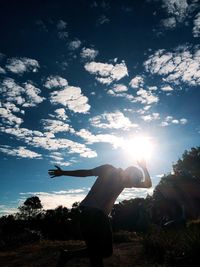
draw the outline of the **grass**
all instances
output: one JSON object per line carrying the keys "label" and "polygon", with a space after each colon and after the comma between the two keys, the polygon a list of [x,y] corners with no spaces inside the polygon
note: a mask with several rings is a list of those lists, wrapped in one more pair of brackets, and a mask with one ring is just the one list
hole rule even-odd
{"label": "grass", "polygon": [[[80,241],[52,241],[44,240],[31,244],[22,246],[6,251],[0,252],[0,266],[3,267],[55,267],[59,254],[59,249],[76,249],[80,248],[84,246],[84,242]],[[122,239],[114,244],[114,252],[112,257],[104,260],[105,267],[133,267],[162,266],[166,265],[157,265],[153,264],[149,265],[145,260],[142,255],[142,248],[141,239],[134,235],[135,234],[130,234],[130,240],[126,241],[128,234],[127,232],[125,235],[125,243]],[[75,259],[68,263],[67,267],[84,267],[89,266],[89,259]]]}

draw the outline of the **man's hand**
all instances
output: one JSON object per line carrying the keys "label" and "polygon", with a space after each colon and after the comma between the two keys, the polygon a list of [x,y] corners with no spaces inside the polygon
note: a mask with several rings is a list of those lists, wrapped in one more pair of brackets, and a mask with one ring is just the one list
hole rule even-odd
{"label": "man's hand", "polygon": [[59,167],[56,165],[55,164],[56,169],[52,169],[48,171],[48,173],[50,176],[50,178],[59,177],[57,176],[62,176],[63,174],[63,170]]}
{"label": "man's hand", "polygon": [[142,169],[146,169],[146,163],[145,159],[140,159],[142,160],[138,160],[137,163]]}

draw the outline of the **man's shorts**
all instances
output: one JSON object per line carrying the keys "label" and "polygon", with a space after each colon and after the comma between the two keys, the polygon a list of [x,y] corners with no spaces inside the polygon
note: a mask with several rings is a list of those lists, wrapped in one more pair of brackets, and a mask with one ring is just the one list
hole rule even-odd
{"label": "man's shorts", "polygon": [[80,216],[80,225],[81,231],[83,238],[86,243],[89,253],[91,257],[102,257],[102,258],[111,256],[113,251],[112,229],[111,228],[110,222],[108,216],[102,211],[98,209],[90,207],[83,207],[83,206],[79,208],[81,213]]}

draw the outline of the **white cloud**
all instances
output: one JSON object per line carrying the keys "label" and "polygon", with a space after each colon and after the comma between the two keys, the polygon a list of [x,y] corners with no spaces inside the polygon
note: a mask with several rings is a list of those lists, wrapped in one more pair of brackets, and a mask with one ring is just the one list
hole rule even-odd
{"label": "white cloud", "polygon": [[35,195],[39,197],[43,206],[44,209],[54,209],[59,206],[61,205],[71,208],[74,202],[79,202],[84,199],[89,190],[89,188],[80,188],[78,189],[72,189],[65,191],[42,192],[32,192],[22,193],[19,195],[23,196],[21,200],[21,201],[30,196],[31,196]]}
{"label": "white cloud", "polygon": [[[0,127],[0,132],[15,136],[18,140],[22,140],[23,141],[28,145],[39,148],[42,148],[51,151],[56,151],[66,149],[68,150],[68,153],[74,153],[78,154],[82,157],[92,158],[97,156],[97,153],[93,150],[87,147],[83,144],[64,138],[55,138],[55,136],[53,132],[49,131],[43,133],[38,131],[34,131],[24,128],[12,128]],[[70,129],[72,133],[74,131]]]}
{"label": "white cloud", "polygon": [[138,95],[135,98],[134,96],[134,101],[137,102],[141,102],[139,103],[150,105],[154,103],[157,103],[159,100],[158,96],[154,95],[152,92],[141,88],[141,89],[138,90],[136,94]]}
{"label": "white cloud", "polygon": [[169,82],[173,82],[177,84],[183,82],[190,85],[200,85],[200,50],[198,46],[193,47],[193,48],[185,46],[179,47],[172,52],[168,52],[164,50],[159,50],[149,57],[147,61],[144,64],[146,70],[152,74],[158,74],[163,76],[163,80]]}
{"label": "white cloud", "polygon": [[68,48],[69,46],[69,49],[73,51],[79,49],[81,45],[81,41],[77,39],[77,40],[72,41],[70,42]]}
{"label": "white cloud", "polygon": [[60,30],[64,30],[67,26],[67,22],[63,21],[64,20],[59,20],[57,23],[57,29]]}
{"label": "white cloud", "polygon": [[1,146],[0,147],[0,152],[4,153],[10,156],[20,157],[21,158],[29,158],[33,159],[34,158],[41,158],[42,156],[42,155],[27,149],[26,148],[21,146],[22,147],[14,148],[9,146],[3,145]]}
{"label": "white cloud", "polygon": [[176,21],[175,17],[168,17],[170,18],[162,19],[161,22],[161,26],[165,27],[167,29],[172,29],[176,27]]}
{"label": "white cloud", "polygon": [[119,111],[118,111],[111,113],[105,112],[104,114],[100,115],[94,117],[89,120],[93,127],[94,126],[99,128],[110,129],[119,129],[128,130],[132,128],[136,128],[139,126],[136,124],[132,123],[128,117],[125,117],[123,113]]}
{"label": "white cloud", "polygon": [[63,108],[58,108],[60,109],[56,109],[54,112],[56,113],[56,118],[64,120],[67,120],[68,118],[67,114],[65,113],[65,109]]}
{"label": "white cloud", "polygon": [[26,58],[12,58],[8,60],[8,62],[6,66],[7,70],[8,70],[14,73],[19,74],[23,74],[25,72],[34,72],[38,71],[39,66],[40,68],[38,61],[34,59]]}
{"label": "white cloud", "polygon": [[137,76],[132,79],[129,84],[132,88],[138,88],[143,86],[144,84],[144,80],[142,76],[137,75]]}
{"label": "white cloud", "polygon": [[184,21],[188,14],[188,5],[187,0],[162,0],[163,4],[163,7],[166,9],[167,13],[176,17],[177,21],[181,22]]}
{"label": "white cloud", "polygon": [[[161,30],[166,29],[173,29],[180,24],[187,25],[190,23],[190,19],[193,18],[197,10],[199,10],[199,5],[198,0],[190,0],[192,1],[186,0],[151,0],[153,1],[162,3],[161,7],[162,7],[166,14],[166,18],[161,20]],[[159,8],[157,13],[160,13],[160,8]]]}
{"label": "white cloud", "polygon": [[147,88],[151,91],[155,91],[159,88],[156,86],[150,86]]}
{"label": "white cloud", "polygon": [[26,102],[21,106],[26,107],[31,107],[35,106],[40,103],[43,102],[43,101],[45,98],[38,95],[41,93],[41,90],[33,85],[34,84],[26,83],[25,84],[25,88],[24,86],[26,97]]}
{"label": "white cloud", "polygon": [[193,32],[193,36],[196,37],[200,37],[200,11],[196,16],[193,22],[194,23]]}
{"label": "white cloud", "polygon": [[149,122],[154,120],[158,120],[160,117],[159,113],[153,113],[151,114],[141,116],[141,117],[144,121]]}
{"label": "white cloud", "polygon": [[114,84],[112,88],[112,90],[114,93],[118,93],[125,92],[128,90],[127,86],[126,86],[122,84]]}
{"label": "white cloud", "polygon": [[92,61],[94,62],[86,63],[85,65],[85,69],[90,73],[96,75],[95,79],[104,84],[109,84],[113,82],[113,81],[117,81],[121,79],[126,76],[128,76],[128,71],[125,63],[123,60],[121,63],[113,65],[113,64],[104,63],[96,62]]}
{"label": "white cloud", "polygon": [[96,56],[97,56],[99,52],[97,50],[90,48],[86,48],[84,47],[81,52],[80,55],[83,59],[94,60]]}
{"label": "white cloud", "polygon": [[187,119],[183,118],[181,119],[180,120],[181,125],[182,124],[186,124],[188,122]]}
{"label": "white cloud", "polygon": [[0,74],[6,74],[6,72],[1,66],[0,69]]}
{"label": "white cloud", "polygon": [[121,137],[116,136],[112,134],[99,134],[95,135],[91,133],[91,132],[86,129],[81,129],[81,130],[76,132],[75,134],[78,136],[79,136],[85,140],[88,144],[101,143],[107,143],[111,144],[114,148],[122,147],[124,143],[124,139]]}
{"label": "white cloud", "polygon": [[127,200],[139,197],[141,198],[142,197],[144,198],[148,195],[146,194],[152,195],[153,193],[154,188],[147,189],[143,188],[128,188],[124,189],[122,193],[119,196],[116,201],[116,203],[118,203],[124,200]]}
{"label": "white cloud", "polygon": [[174,116],[168,116],[163,120],[165,121],[162,121],[160,125],[163,127],[170,126],[168,125],[175,124],[181,124],[183,125],[187,123],[188,121],[188,120],[184,118],[178,119],[172,117]]}
{"label": "white cloud", "polygon": [[98,18],[97,23],[97,25],[101,25],[107,23],[111,22],[109,21],[111,20],[104,15],[102,15]]}
{"label": "white cloud", "polygon": [[58,120],[44,119],[42,121],[44,126],[44,130],[47,131],[48,131],[54,134],[60,132],[66,132],[73,131],[73,130],[70,126],[70,125]]}
{"label": "white cloud", "polygon": [[64,87],[68,85],[68,83],[66,79],[59,76],[49,76],[46,80],[45,84],[44,85],[45,87],[49,89],[56,88],[60,88]]}
{"label": "white cloud", "polygon": [[17,105],[25,107],[31,107],[35,106],[43,101],[45,98],[38,95],[41,93],[41,90],[29,82],[24,84],[23,87],[15,83],[14,79],[9,78],[5,78],[2,83],[0,88],[0,92],[4,98],[7,102],[15,103]]}
{"label": "white cloud", "polygon": [[167,92],[175,90],[170,86],[168,85],[164,86],[162,86],[161,89],[163,91],[167,91]]}
{"label": "white cloud", "polygon": [[10,109],[6,108],[1,108],[0,106],[0,116],[3,120],[4,123],[13,126],[11,125],[18,127],[23,123],[23,119],[18,117],[11,112]]}
{"label": "white cloud", "polygon": [[60,31],[62,32],[58,32],[58,38],[62,40],[66,40],[67,39],[69,35],[68,32],[64,31]]}
{"label": "white cloud", "polygon": [[86,113],[89,111],[90,107],[90,106],[88,103],[88,98],[82,94],[81,89],[82,88],[77,87],[69,86],[59,91],[55,91],[51,93],[50,99],[51,103],[56,104],[60,104],[67,107],[71,110],[75,112],[82,113]]}

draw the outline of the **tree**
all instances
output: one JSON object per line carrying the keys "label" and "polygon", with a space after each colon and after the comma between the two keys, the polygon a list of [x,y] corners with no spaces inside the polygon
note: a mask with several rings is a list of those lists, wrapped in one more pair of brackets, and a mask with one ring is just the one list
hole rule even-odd
{"label": "tree", "polygon": [[182,158],[177,161],[173,166],[174,173],[163,176],[160,182],[156,187],[153,194],[154,205],[153,206],[154,218],[158,221],[162,221],[166,218],[175,219],[183,217],[186,215],[187,218],[193,219],[197,218],[200,214],[200,194],[199,196],[200,189],[200,147],[197,147],[183,153]]}
{"label": "tree", "polygon": [[190,152],[186,150],[183,154],[181,159],[179,159],[177,163],[173,165],[173,167],[175,175],[182,175],[200,180],[200,147],[195,147],[197,148],[191,148]]}
{"label": "tree", "polygon": [[36,217],[43,207],[41,203],[41,201],[38,196],[34,196],[27,198],[23,204],[23,205],[18,208],[19,210],[18,217],[24,219],[28,219]]}

